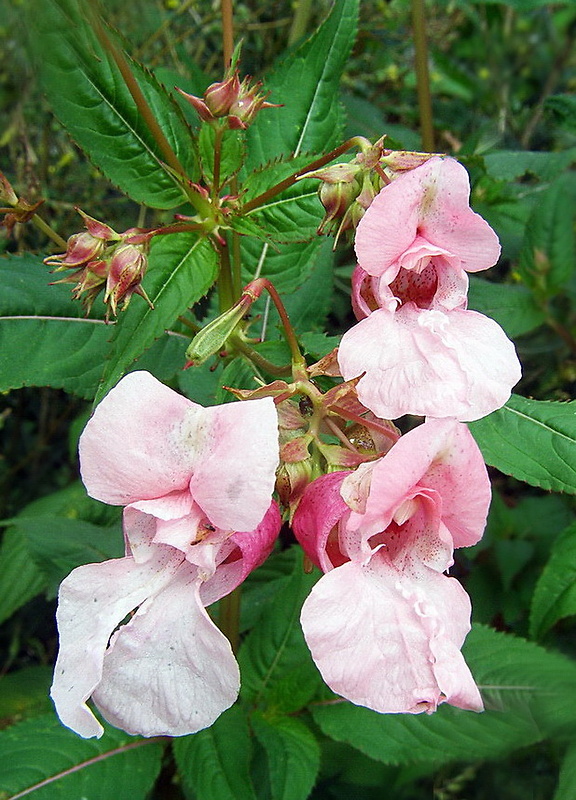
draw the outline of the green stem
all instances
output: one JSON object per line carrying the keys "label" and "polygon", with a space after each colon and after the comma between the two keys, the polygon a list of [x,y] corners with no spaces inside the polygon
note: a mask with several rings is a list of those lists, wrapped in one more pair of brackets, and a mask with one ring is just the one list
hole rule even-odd
{"label": "green stem", "polygon": [[234,297],[229,250],[226,242],[222,242],[217,245],[220,256],[220,270],[218,280],[219,308],[222,314],[234,305]]}
{"label": "green stem", "polygon": [[291,375],[291,365],[277,366],[264,357],[239,337],[235,336],[230,340],[234,348],[240,352],[245,356],[256,366],[275,377],[282,377]]}
{"label": "green stem", "polygon": [[[259,278],[248,285],[244,292],[257,298],[263,289],[267,290],[276,308],[281,320],[286,341],[290,349],[292,357],[293,372],[295,380],[300,378],[299,372],[306,369],[306,362],[300,350],[296,335],[284,305],[274,285],[267,278]],[[308,380],[306,374],[303,379]]]}
{"label": "green stem", "polygon": [[232,280],[234,296],[236,298],[240,298],[242,291],[241,255],[240,240],[240,236],[236,231],[232,231]]}
{"label": "green stem", "polygon": [[43,233],[53,241],[61,248],[65,251],[67,247],[67,242],[54,231],[38,214],[35,214],[30,218],[35,227]]}
{"label": "green stem", "polygon": [[234,47],[233,18],[233,13],[232,0],[221,0],[221,13],[222,25],[223,47],[223,53],[224,69],[227,70],[231,63]]}
{"label": "green stem", "polygon": [[232,649],[235,654],[238,650],[239,644],[240,603],[241,595],[241,586],[239,586],[233,591],[220,600],[219,617],[219,625],[220,629],[230,642]]}
{"label": "green stem", "polygon": [[304,167],[268,189],[260,195],[254,198],[243,206],[242,213],[247,214],[259,207],[277,195],[297,182],[297,180],[308,172],[314,171],[324,166],[353,147],[364,144],[365,140],[360,137],[352,137],[338,147],[321,157],[311,162]]}
{"label": "green stem", "polygon": [[415,52],[415,66],[420,122],[423,150],[429,152],[434,152],[434,134],[429,72],[428,65],[428,51],[426,35],[426,24],[424,0],[412,0],[413,33]]}
{"label": "green stem", "polygon": [[220,187],[221,157],[222,153],[222,142],[224,129],[222,127],[218,126],[215,131],[214,150],[213,183],[212,181],[212,200],[215,201],[217,200]]}
{"label": "green stem", "polygon": [[292,45],[305,35],[312,8],[312,0],[297,0],[293,21],[290,30],[288,40],[288,46]]}

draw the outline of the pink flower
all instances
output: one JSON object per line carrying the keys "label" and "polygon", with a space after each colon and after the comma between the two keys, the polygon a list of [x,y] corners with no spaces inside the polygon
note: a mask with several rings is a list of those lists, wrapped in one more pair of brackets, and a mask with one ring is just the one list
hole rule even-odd
{"label": "pink flower", "polygon": [[304,604],[301,616],[302,628],[313,658],[327,684],[338,694],[356,703],[384,713],[431,713],[443,701],[465,709],[482,710],[481,696],[459,650],[470,627],[470,601],[458,581],[443,574],[452,564],[453,548],[472,545],[481,538],[490,500],[490,486],[482,457],[467,428],[453,420],[430,420],[400,438],[382,459],[361,465],[352,473],[341,472],[322,476],[309,486],[294,517],[294,530],[308,555],[325,572]]}
{"label": "pink flower", "polygon": [[207,727],[235,701],[239,687],[239,670],[228,641],[209,618],[204,608],[233,590],[269,554],[280,527],[280,514],[272,496],[278,459],[277,415],[271,398],[204,408],[171,391],[146,372],[134,372],[125,377],[99,405],[80,439],[81,474],[90,495],[110,504],[124,505],[125,558],[78,567],[61,585],[57,618],[61,642],[51,694],[62,722],[84,737],[100,736],[104,730],[85,703],[90,696],[108,721],[130,732],[145,735],[185,735]]}
{"label": "pink flower", "polygon": [[467,309],[468,272],[492,267],[501,252],[496,235],[487,223],[469,208],[469,180],[465,169],[453,159],[434,157],[419,167],[401,175],[379,193],[358,226],[356,249],[359,261],[353,277],[352,304],[360,323],[343,335],[338,358],[343,377],[348,381],[365,373],[357,386],[360,401],[380,417],[396,418],[406,413],[439,417],[453,417],[467,421],[475,420],[502,406],[522,374],[514,347],[496,322]]}

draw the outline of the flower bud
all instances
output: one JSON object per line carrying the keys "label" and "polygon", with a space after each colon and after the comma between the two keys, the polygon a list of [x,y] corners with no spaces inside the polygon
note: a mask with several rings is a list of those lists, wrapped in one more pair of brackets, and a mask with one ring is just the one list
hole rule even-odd
{"label": "flower bud", "polygon": [[187,366],[200,365],[210,357],[223,349],[228,339],[241,321],[251,303],[246,298],[242,298],[238,303],[211,322],[201,330],[196,335],[186,351]]}
{"label": "flower bud", "polygon": [[122,244],[115,250],[110,262],[104,298],[104,302],[109,304],[112,313],[116,316],[118,303],[123,301],[123,311],[127,308],[133,294],[138,293],[146,300],[152,309],[153,305],[140,285],[147,268],[147,256],[144,251],[144,246],[132,244]]}
{"label": "flower bud", "polygon": [[211,84],[207,89],[204,95],[204,100],[207,107],[214,117],[222,117],[228,115],[233,104],[237,101],[241,86],[237,71],[224,81]]}

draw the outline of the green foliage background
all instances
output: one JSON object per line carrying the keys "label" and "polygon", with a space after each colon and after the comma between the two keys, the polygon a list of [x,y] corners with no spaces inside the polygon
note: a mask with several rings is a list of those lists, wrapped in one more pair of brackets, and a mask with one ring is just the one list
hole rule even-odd
{"label": "green foliage background", "polygon": [[[287,546],[250,577],[243,592],[242,701],[210,729],[174,742],[134,739],[109,728],[100,742],[86,742],[59,726],[46,695],[57,643],[53,617],[56,586],[75,565],[119,556],[120,529],[117,511],[87,498],[77,479],[76,442],[95,394],[100,396],[136,363],[200,402],[222,402],[218,384],[246,385],[254,373],[245,362],[181,373],[186,337],[176,317],[208,292],[216,273],[214,253],[190,233],[161,239],[153,244],[145,287],[157,306],[153,315],[138,297],[112,332],[99,313],[87,320],[65,286],[48,286],[45,239],[28,224],[0,242],[0,435],[0,514],[5,528],[0,549],[0,721],[0,797],[68,798],[97,797],[299,800],[324,798],[476,800],[491,797],[572,800],[576,783],[576,644],[576,527],[573,496],[576,492],[576,292],[575,263],[576,57],[571,45],[576,28],[573,2],[435,0],[426,4],[436,148],[457,156],[472,174],[474,207],[492,223],[504,244],[500,267],[471,281],[470,306],[495,318],[516,341],[525,377],[506,407],[470,426],[492,471],[494,497],[486,537],[457,562],[457,573],[472,597],[476,625],[464,652],[486,700],[487,711],[479,716],[443,707],[432,717],[386,717],[335,700],[320,682],[301,635],[297,613],[316,576],[305,574],[295,548]],[[39,7],[27,0],[0,0],[0,167],[27,199],[46,198],[42,211],[64,238],[79,228],[75,205],[117,228],[167,223],[182,199],[166,172],[108,65],[92,58],[96,47],[70,0],[50,0]],[[354,1],[340,0],[314,39],[301,45],[297,25],[309,35],[327,18],[332,4],[286,3],[236,3],[236,36],[244,38],[242,71],[262,78],[283,109],[262,114],[247,135],[248,171],[274,159],[277,179],[293,169],[292,157],[329,149],[348,135],[388,136],[395,147],[420,148],[410,5],[406,0],[361,0],[356,34]],[[243,264],[248,279],[264,251],[266,272],[278,285],[310,356],[328,353],[337,337],[352,321],[348,299],[353,253],[342,245],[334,259],[328,242],[311,237],[322,215],[311,184],[283,194],[282,226],[273,206],[259,210],[250,221],[274,232],[274,247],[256,238],[243,241]],[[176,85],[199,94],[221,71],[219,11],[208,1],[107,3],[107,17],[126,40],[129,53],[149,69],[135,68],[152,105],[171,118],[170,139],[193,175],[207,155],[186,149],[187,128],[198,123],[187,105],[163,92]],[[94,130],[85,129],[85,79],[110,90]],[[263,349],[270,358],[286,358],[274,331]],[[132,130],[102,159],[100,141]],[[248,177],[248,196],[259,194],[265,172]],[[124,166],[132,151],[142,160],[134,174]],[[200,320],[213,312],[209,299],[196,312]],[[65,81],[79,89],[59,92]]]}

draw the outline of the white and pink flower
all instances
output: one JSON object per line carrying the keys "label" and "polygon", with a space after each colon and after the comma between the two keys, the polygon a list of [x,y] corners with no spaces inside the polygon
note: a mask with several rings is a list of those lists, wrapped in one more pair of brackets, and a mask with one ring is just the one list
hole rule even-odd
{"label": "white and pink flower", "polygon": [[232,591],[270,552],[280,527],[280,513],[272,498],[278,458],[277,414],[271,398],[204,408],[175,393],[144,371],[127,375],[98,406],[80,439],[81,474],[90,496],[108,503],[124,506],[125,558],[78,567],[61,584],[57,617],[61,643],[51,693],[62,722],[84,737],[100,736],[104,730],[85,702],[91,697],[107,721],[131,733],[146,735],[185,735],[207,727],[235,701],[239,687],[238,667],[229,643],[208,616],[204,608]]}
{"label": "white and pink flower", "polygon": [[467,427],[453,420],[430,420],[400,438],[383,458],[359,466],[355,472],[337,472],[320,477],[309,486],[294,517],[294,531],[309,557],[325,572],[305,602],[301,614],[302,628],[313,658],[324,679],[335,692],[355,703],[382,712],[431,713],[443,701],[468,710],[482,711],[482,699],[459,649],[470,627],[470,600],[459,582],[444,574],[453,563],[453,548],[473,545],[482,537],[490,500],[490,486],[483,459]]}
{"label": "white and pink flower", "polygon": [[465,168],[451,158],[433,157],[417,168],[399,175],[377,195],[358,226],[355,246],[359,263],[353,277],[352,305],[360,322],[344,334],[337,357],[343,377],[347,380],[363,375],[357,387],[360,400],[378,416],[392,419],[410,413],[424,416],[453,417],[466,421],[475,420],[504,405],[521,374],[514,346],[494,321],[467,308],[468,274],[494,266],[501,250],[495,232],[469,205],[469,182]]}

